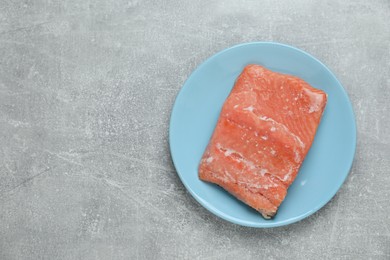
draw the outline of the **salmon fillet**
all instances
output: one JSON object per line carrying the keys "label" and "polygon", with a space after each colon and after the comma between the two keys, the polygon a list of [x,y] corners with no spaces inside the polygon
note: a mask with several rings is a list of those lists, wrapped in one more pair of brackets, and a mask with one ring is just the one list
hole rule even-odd
{"label": "salmon fillet", "polygon": [[220,186],[240,200],[261,213],[264,218],[268,219],[273,217],[286,196],[288,188],[297,176],[300,167],[312,144],[327,101],[327,93],[314,88],[300,78],[275,72],[258,65],[247,65],[239,76],[230,94],[223,105],[215,130],[200,162],[199,169],[199,178],[204,181],[210,182]]}

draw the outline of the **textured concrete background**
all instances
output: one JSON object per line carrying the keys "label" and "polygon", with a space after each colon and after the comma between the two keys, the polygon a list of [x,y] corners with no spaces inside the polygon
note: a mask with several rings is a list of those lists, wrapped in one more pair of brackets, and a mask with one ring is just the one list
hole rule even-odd
{"label": "textured concrete background", "polygon": [[[0,0],[0,259],[309,259],[390,259],[390,85],[390,4],[389,0],[321,1],[123,1],[119,0],[79,1],[44,0],[24,1]],[[173,102],[184,81],[195,68],[210,55],[229,46],[248,41],[276,41],[294,45],[316,56],[332,69],[349,93],[355,110],[358,128],[358,148],[353,168],[345,184],[333,200],[317,213],[301,222],[285,227],[265,230],[241,227],[226,222],[214,216],[198,204],[186,191],[172,166],[167,142],[169,117]]]}

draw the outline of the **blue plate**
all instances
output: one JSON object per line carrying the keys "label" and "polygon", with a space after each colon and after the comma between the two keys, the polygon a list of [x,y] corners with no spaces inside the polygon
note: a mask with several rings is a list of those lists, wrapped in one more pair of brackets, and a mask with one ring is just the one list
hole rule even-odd
{"label": "blue plate", "polygon": [[[207,60],[195,70],[185,83],[177,97],[171,115],[169,138],[171,153],[176,170],[186,188],[199,203],[216,215],[230,222],[251,227],[270,227],[281,226],[296,222],[314,213],[326,204],[337,192],[346,178],[351,168],[355,152],[356,142],[356,126],[352,107],[344,88],[328,68],[318,60],[307,53],[298,49],[284,44],[265,42],[255,42],[238,45],[224,50],[216,54]],[[247,64],[259,64],[272,70],[297,76],[303,79],[313,86],[323,90],[328,94],[328,102],[313,144],[294,182],[290,187],[285,200],[280,207],[275,218],[271,220],[264,220],[260,214],[244,204],[216,185],[199,180],[197,171],[199,162],[212,134],[224,102],[231,90],[237,77]]]}

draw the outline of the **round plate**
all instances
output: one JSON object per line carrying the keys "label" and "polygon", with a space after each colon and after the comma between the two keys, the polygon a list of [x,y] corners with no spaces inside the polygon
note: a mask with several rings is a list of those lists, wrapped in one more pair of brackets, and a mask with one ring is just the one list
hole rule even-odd
{"label": "round plate", "polygon": [[[216,54],[207,60],[195,70],[185,83],[177,97],[171,115],[169,138],[171,153],[176,170],[186,188],[199,203],[216,215],[230,222],[251,227],[272,227],[286,225],[300,220],[314,213],[326,204],[337,192],[346,178],[352,165],[356,144],[356,126],[352,107],[344,88],[328,68],[318,60],[307,53],[296,48],[282,44],[266,42],[256,42],[238,45],[224,50]],[[289,189],[285,200],[281,205],[275,218],[271,220],[264,220],[260,214],[233,197],[219,186],[201,181],[198,177],[198,165],[215,127],[220,111],[238,76],[247,64],[258,64],[275,71],[297,76],[303,79],[314,87],[324,90],[328,95],[328,102],[314,141],[310,150],[306,157],[297,177]]]}

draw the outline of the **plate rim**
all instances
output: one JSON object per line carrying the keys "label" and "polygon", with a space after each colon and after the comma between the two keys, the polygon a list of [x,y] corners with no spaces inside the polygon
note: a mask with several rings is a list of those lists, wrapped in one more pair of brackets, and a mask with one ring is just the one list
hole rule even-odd
{"label": "plate rim", "polygon": [[[196,201],[210,212],[228,222],[247,227],[262,228],[282,227],[302,220],[310,216],[322,208],[331,201],[340,189],[351,172],[352,167],[355,160],[356,153],[357,135],[356,118],[351,101],[345,89],[332,71],[322,62],[307,52],[293,46],[282,43],[269,41],[256,41],[252,42],[247,42],[231,46],[215,53],[202,62],[191,72],[183,84],[175,98],[172,108],[169,121],[169,132],[168,136],[171,159],[175,168],[175,170],[181,181],[187,190]],[[336,185],[334,189],[329,194],[330,196],[318,203],[313,209],[301,215],[278,222],[256,223],[235,218],[211,206],[209,202],[198,196],[195,192],[182,177],[177,168],[177,162],[173,153],[172,142],[173,138],[172,134],[173,122],[173,117],[177,108],[179,99],[183,94],[185,88],[188,88],[188,83],[193,76],[195,74],[215,58],[225,53],[237,48],[244,48],[251,45],[264,45],[284,47],[299,52],[318,63],[326,70],[333,79],[341,88],[342,94],[348,102],[347,106],[349,111],[352,115],[352,132],[353,138],[352,151],[353,149],[352,156],[348,171],[340,183],[340,185]]]}

